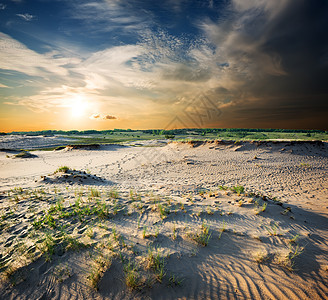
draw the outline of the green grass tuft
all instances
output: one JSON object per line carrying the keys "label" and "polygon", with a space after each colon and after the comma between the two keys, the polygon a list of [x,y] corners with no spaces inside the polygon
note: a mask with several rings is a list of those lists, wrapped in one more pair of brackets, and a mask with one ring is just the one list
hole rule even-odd
{"label": "green grass tuft", "polygon": [[60,173],[58,172],[66,173],[71,169],[67,166],[61,166],[53,173]]}
{"label": "green grass tuft", "polygon": [[239,195],[242,194],[243,194],[245,190],[243,186],[238,185],[233,187],[230,189]]}
{"label": "green grass tuft", "polygon": [[209,231],[209,225],[206,225],[203,221],[201,228],[201,230],[197,232],[191,232],[186,235],[200,245],[205,246],[207,246],[211,235]]}

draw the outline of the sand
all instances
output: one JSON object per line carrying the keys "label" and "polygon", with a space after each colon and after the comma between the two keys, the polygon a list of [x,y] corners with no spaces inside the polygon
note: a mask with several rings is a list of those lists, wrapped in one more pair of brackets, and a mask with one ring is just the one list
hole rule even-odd
{"label": "sand", "polygon": [[[164,141],[137,142],[124,145],[107,145],[95,149],[69,148],[57,151],[33,151],[34,156],[15,158],[12,152],[0,152],[0,182],[1,228],[0,263],[1,276],[0,299],[224,299],[325,299],[328,292],[328,244],[328,189],[327,179],[328,145],[324,142],[241,142],[237,143],[220,141],[193,143],[168,143]],[[56,170],[61,166],[69,166],[69,170]]]}

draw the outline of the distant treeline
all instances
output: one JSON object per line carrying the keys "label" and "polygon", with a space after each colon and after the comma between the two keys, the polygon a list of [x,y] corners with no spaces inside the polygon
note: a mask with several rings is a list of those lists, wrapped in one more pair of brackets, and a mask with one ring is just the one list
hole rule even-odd
{"label": "distant treeline", "polygon": [[100,134],[104,134],[127,133],[125,132],[131,133],[135,132],[147,134],[158,135],[183,135],[192,133],[197,134],[203,135],[213,133],[211,134],[226,132],[269,132],[292,133],[328,133],[328,131],[316,130],[290,129],[264,129],[230,128],[201,128],[203,129],[195,128],[183,128],[185,129],[162,130],[155,130],[151,129],[147,130],[117,129],[109,130],[86,130],[82,131],[74,130],[67,131],[59,130],[47,130],[27,132],[22,131],[17,133],[16,131],[9,133],[0,132],[0,135],[4,135],[8,134],[15,135],[23,135],[34,136],[41,135],[45,136],[62,135],[79,135]]}
{"label": "distant treeline", "polygon": [[194,129],[185,129],[163,130],[140,130],[145,133],[162,134],[182,134],[195,133],[200,134],[209,133],[232,132],[276,132],[297,133],[328,133],[327,131],[318,130],[288,129],[258,129],[236,128],[200,128],[202,129],[196,128],[192,128]]}

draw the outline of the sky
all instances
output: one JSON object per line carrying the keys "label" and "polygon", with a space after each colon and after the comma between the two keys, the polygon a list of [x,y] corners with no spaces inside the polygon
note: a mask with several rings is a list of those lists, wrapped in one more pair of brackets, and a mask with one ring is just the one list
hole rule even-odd
{"label": "sky", "polygon": [[189,0],[11,0],[0,0],[0,131],[27,131],[52,129],[71,130],[128,128],[133,129],[212,128],[255,128],[328,129],[328,0]]}

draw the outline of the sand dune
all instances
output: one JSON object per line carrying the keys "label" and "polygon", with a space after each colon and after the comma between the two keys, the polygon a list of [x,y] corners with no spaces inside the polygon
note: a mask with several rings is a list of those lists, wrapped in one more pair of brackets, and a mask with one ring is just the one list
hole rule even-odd
{"label": "sand dune", "polygon": [[[145,143],[143,147],[115,145],[103,146],[96,150],[80,149],[53,151],[34,151],[34,158],[12,159],[2,152],[0,157],[1,199],[1,279],[0,298],[7,299],[235,299],[324,299],[328,293],[327,230],[328,195],[327,190],[327,170],[328,152],[326,143],[294,143],[284,141],[259,143],[233,143],[229,142],[152,144]],[[66,164],[71,170],[56,170]]]}

